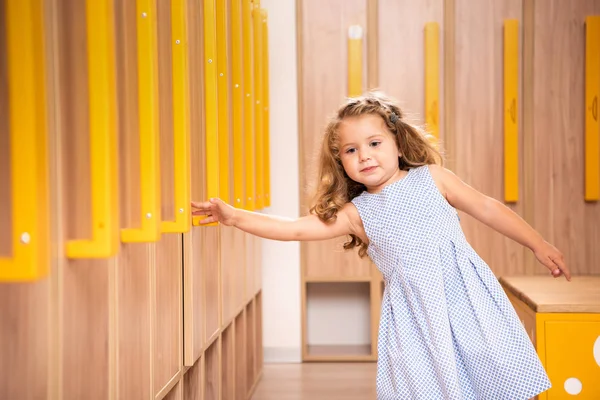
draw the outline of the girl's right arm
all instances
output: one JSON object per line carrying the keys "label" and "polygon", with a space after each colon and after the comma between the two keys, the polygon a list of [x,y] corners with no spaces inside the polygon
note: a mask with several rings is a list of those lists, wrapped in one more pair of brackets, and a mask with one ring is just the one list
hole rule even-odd
{"label": "girl's right arm", "polygon": [[234,226],[241,230],[263,238],[282,241],[303,241],[324,240],[355,233],[354,227],[348,214],[352,212],[351,208],[355,207],[350,203],[346,204],[337,214],[337,219],[330,223],[323,222],[315,215],[310,215],[294,219],[263,214],[236,208],[216,198],[206,202],[192,202],[192,207],[196,209],[192,214],[208,216],[200,222],[204,224],[218,222],[228,226]]}

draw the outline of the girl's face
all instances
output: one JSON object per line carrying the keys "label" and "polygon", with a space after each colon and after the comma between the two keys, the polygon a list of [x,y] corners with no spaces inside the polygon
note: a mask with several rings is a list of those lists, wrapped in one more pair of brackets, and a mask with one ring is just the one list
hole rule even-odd
{"label": "girl's face", "polygon": [[398,158],[400,154],[393,135],[386,126],[381,116],[372,114],[362,115],[363,116],[345,118],[341,123],[338,131],[340,140],[340,157],[344,168],[347,174],[352,180],[364,184],[369,192],[378,192],[386,185],[399,179],[404,174],[399,168]]}

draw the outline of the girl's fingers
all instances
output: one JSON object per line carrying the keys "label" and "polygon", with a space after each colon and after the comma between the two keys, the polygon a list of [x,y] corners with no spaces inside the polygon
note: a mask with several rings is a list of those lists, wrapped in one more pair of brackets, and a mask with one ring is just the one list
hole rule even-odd
{"label": "girl's fingers", "polygon": [[208,215],[210,214],[210,210],[194,210],[196,211],[192,211],[192,215],[196,216],[201,215]]}
{"label": "girl's fingers", "polygon": [[558,268],[562,275],[563,273],[565,277],[569,282],[571,279],[571,274],[569,269],[565,264],[562,258],[556,258],[553,262]]}
{"label": "girl's fingers", "polygon": [[192,201],[190,205],[194,208],[201,209],[208,209],[211,207],[211,203],[209,202],[196,202]]}
{"label": "girl's fingers", "polygon": [[210,216],[204,219],[200,220],[200,224],[202,225],[204,224],[208,224],[212,223],[217,222],[217,218],[216,220],[215,216]]}

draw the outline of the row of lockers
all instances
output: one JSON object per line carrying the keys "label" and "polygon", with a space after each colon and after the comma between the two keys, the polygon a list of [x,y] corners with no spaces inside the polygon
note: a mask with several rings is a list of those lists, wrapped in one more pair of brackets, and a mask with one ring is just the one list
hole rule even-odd
{"label": "row of lockers", "polygon": [[[151,1],[117,2],[110,0],[78,2],[69,0],[4,2],[4,18],[0,18],[0,54],[3,61],[2,80],[9,83],[0,87],[0,115],[1,127],[0,199],[3,229],[0,235],[0,281],[26,281],[47,276],[50,255],[49,234],[55,210],[50,206],[52,191],[60,190],[57,181],[50,176],[49,160],[53,144],[67,142],[77,154],[66,151],[63,168],[76,170],[70,189],[85,193],[75,196],[77,202],[86,201],[85,232],[68,240],[63,251],[68,259],[103,258],[115,256],[120,243],[155,242],[165,233],[184,233],[199,221],[190,217],[190,201],[218,197],[249,210],[265,208],[270,202],[269,156],[268,36],[267,17],[258,0]],[[133,196],[119,189],[123,180],[138,191]],[[135,213],[125,225],[123,215]]]}

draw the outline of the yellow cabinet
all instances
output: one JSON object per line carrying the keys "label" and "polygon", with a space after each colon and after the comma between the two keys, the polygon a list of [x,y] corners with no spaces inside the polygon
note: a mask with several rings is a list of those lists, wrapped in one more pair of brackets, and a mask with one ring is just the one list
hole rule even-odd
{"label": "yellow cabinet", "polygon": [[565,280],[542,276],[530,276],[526,277],[504,277],[500,280],[535,347],[552,383],[552,388],[540,395],[539,400],[572,399],[600,399],[600,276],[585,276],[575,277],[570,283]]}

